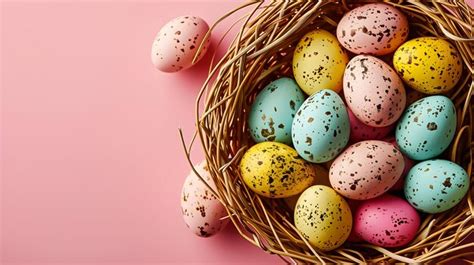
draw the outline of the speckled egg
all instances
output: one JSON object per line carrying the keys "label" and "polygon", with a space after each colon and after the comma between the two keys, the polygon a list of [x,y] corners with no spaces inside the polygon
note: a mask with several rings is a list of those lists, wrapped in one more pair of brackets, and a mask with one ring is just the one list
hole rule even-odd
{"label": "speckled egg", "polygon": [[[312,185],[322,185],[326,186],[331,187],[329,180],[329,174],[328,170],[324,167],[320,165],[316,164],[312,164],[311,166],[312,166],[315,172],[315,177],[313,182]],[[298,194],[284,199],[286,203],[290,208],[290,209],[294,210],[298,199],[301,194]]]}
{"label": "speckled egg", "polygon": [[[403,190],[405,178],[410,170],[414,165],[414,161],[407,157],[406,155],[402,154],[404,159],[404,169],[402,174],[399,180],[394,184],[390,190],[396,191]],[[391,144],[396,148],[399,149],[398,145],[396,143],[395,137],[391,136],[383,140]]]}
{"label": "speckled egg", "polygon": [[359,55],[351,59],[344,74],[344,94],[347,104],[357,118],[364,123],[373,127],[384,127],[395,123],[402,113],[405,107],[406,101],[406,96],[404,87],[402,82],[395,72],[391,67],[381,60],[372,56],[364,55]]}
{"label": "speckled egg", "polygon": [[335,249],[342,245],[346,240],[351,232],[352,224],[352,215],[349,206],[345,200],[330,187],[319,185],[315,185],[305,190],[301,195],[296,205],[294,216],[295,225],[298,230],[309,242],[313,246],[323,251],[327,251]]}
{"label": "speckled egg", "polygon": [[257,96],[251,107],[249,115],[249,129],[252,137],[256,142],[271,141],[282,142],[280,143],[291,144],[291,128],[293,119],[298,109],[305,100],[304,94],[292,78],[283,77],[268,84]]}
{"label": "speckled egg", "polygon": [[356,8],[346,13],[337,26],[337,37],[340,43],[347,49],[354,53],[359,54],[384,55],[394,51],[407,39],[409,29],[407,19],[404,14],[394,7],[386,4],[378,3],[364,5]]}
{"label": "speckled egg", "polygon": [[406,83],[411,87],[425,94],[437,94],[446,92],[452,89],[460,79],[462,71],[462,65],[461,56],[453,45],[447,41],[443,39],[435,37],[421,37],[408,41],[398,48],[394,55],[393,62],[395,69]]}
{"label": "speckled egg", "polygon": [[308,161],[315,163],[321,163],[326,162],[334,158],[348,143],[350,132],[348,115],[344,103],[337,93],[329,89],[325,89],[307,98],[298,111],[293,121],[292,130],[292,136],[293,144],[299,155]]}
{"label": "speckled egg", "polygon": [[424,212],[433,214],[445,211],[457,205],[463,198],[469,190],[469,177],[466,171],[458,165],[448,160],[435,159],[421,162],[415,165],[410,171],[406,179],[404,190],[407,200],[417,209]]}
{"label": "speckled egg", "polygon": [[359,142],[365,140],[378,140],[382,139],[388,135],[394,127],[394,125],[390,125],[385,127],[374,127],[367,125],[358,119],[352,112],[349,107],[347,108],[350,124],[350,142],[354,143]]}
{"label": "speckled egg", "polygon": [[[165,72],[176,72],[193,66],[192,61],[207,32],[210,28],[203,19],[193,16],[181,16],[170,21],[161,28],[153,42],[151,54],[152,62],[158,70]],[[202,59],[208,48],[210,43],[208,37],[204,44],[196,62]]]}
{"label": "speckled egg", "polygon": [[314,170],[309,163],[298,157],[297,152],[292,148],[283,144],[275,142],[261,142],[249,148],[242,158],[240,164],[240,170],[243,180],[248,187],[255,192],[265,197],[274,198],[283,198],[292,196],[300,193],[314,182],[315,174]]}
{"label": "speckled egg", "polygon": [[345,67],[348,61],[348,56],[338,42],[335,36],[325,30],[319,29],[310,32],[303,36],[297,45],[293,57],[293,73],[297,83],[306,94],[311,95],[323,89],[330,89],[339,92],[342,87],[342,78]]}
{"label": "speckled egg", "polygon": [[354,230],[357,235],[364,240],[375,245],[383,247],[396,247],[403,246],[409,243],[413,240],[420,225],[420,218],[417,212],[409,203],[402,199],[392,195],[386,194],[379,197],[369,200],[361,202],[354,214]]}
{"label": "speckled egg", "polygon": [[383,141],[372,140],[360,142],[350,146],[336,158],[329,171],[329,176],[332,187],[339,193],[348,198],[356,200],[364,200],[373,198],[381,195],[390,189],[398,180],[402,174],[404,167],[404,162],[402,153],[391,144]]}
{"label": "speckled egg", "polygon": [[410,105],[405,111],[403,115],[397,124],[395,134],[397,143],[401,151],[410,158],[416,160],[426,160],[437,156],[447,149],[455,135],[456,123],[456,110],[453,103],[448,97],[437,95],[423,98]]}
{"label": "speckled egg", "polygon": [[[197,235],[203,237],[208,237],[213,235],[223,229],[228,222],[228,219],[221,219],[227,216],[227,211],[217,198],[199,177],[192,170],[184,182],[181,195],[181,207],[184,220],[188,228]],[[213,190],[217,189],[211,177],[205,161],[204,161],[194,167],[199,174]]]}

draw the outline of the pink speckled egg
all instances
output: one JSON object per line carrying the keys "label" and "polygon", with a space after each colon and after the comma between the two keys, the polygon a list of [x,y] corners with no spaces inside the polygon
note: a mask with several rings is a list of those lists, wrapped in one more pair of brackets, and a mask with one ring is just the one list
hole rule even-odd
{"label": "pink speckled egg", "polygon": [[359,120],[352,112],[349,107],[347,109],[349,118],[350,126],[350,142],[354,143],[359,142],[365,140],[378,140],[382,139],[388,135],[393,128],[395,124],[390,125],[385,127],[374,127],[367,125]]}
{"label": "pink speckled egg", "polygon": [[336,158],[329,171],[329,177],[332,187],[340,194],[350,199],[357,200],[364,200],[373,198],[381,195],[390,189],[398,180],[403,172],[404,164],[402,153],[391,144],[383,141],[375,140],[370,140],[357,143],[350,146]]}
{"label": "pink speckled egg", "polygon": [[[176,72],[193,66],[192,61],[209,28],[208,24],[201,18],[193,16],[181,16],[170,21],[161,28],[153,42],[151,54],[152,61],[156,68],[164,72]],[[208,49],[210,42],[209,43],[210,38],[207,38],[196,62],[202,58]]]}
{"label": "pink speckled egg", "polygon": [[386,194],[379,197],[369,200],[361,202],[354,214],[354,228],[355,234],[364,240],[375,245],[385,247],[397,247],[405,245],[413,240],[420,225],[420,218],[416,210],[406,201],[393,195]]}
{"label": "pink speckled egg", "polygon": [[[402,175],[395,185],[389,190],[391,190],[398,191],[403,189],[404,185],[404,181],[406,176],[410,170],[414,165],[414,161],[409,158],[405,155],[403,155],[404,161],[404,169]],[[396,142],[396,141],[395,137],[392,136],[385,139],[383,140],[391,144],[399,150],[399,148]]]}
{"label": "pink speckled egg", "polygon": [[[203,237],[208,237],[213,235],[220,231],[228,223],[228,219],[221,219],[227,216],[227,212],[225,208],[216,197],[192,170],[187,177],[182,188],[181,205],[183,217],[188,228],[197,235]],[[205,160],[195,167],[199,174],[214,191],[216,189],[215,185],[211,177],[205,162]]]}
{"label": "pink speckled egg", "polygon": [[354,53],[359,54],[385,55],[394,51],[407,39],[409,30],[407,18],[404,14],[394,7],[386,4],[374,3],[358,7],[346,13],[337,26],[337,38],[344,48]]}
{"label": "pink speckled egg", "polygon": [[381,60],[372,56],[364,55],[358,55],[349,62],[344,73],[343,82],[343,86],[346,103],[357,118],[365,124],[374,127],[385,127],[395,123],[404,111],[406,100],[405,90],[402,81],[391,67]]}
{"label": "pink speckled egg", "polygon": [[[353,226],[350,234],[347,240],[349,242],[357,243],[359,242],[363,242],[363,240],[360,236],[355,233],[354,227]],[[350,207],[351,213],[355,213],[357,210],[361,201],[356,200],[352,200],[346,199],[346,201]]]}

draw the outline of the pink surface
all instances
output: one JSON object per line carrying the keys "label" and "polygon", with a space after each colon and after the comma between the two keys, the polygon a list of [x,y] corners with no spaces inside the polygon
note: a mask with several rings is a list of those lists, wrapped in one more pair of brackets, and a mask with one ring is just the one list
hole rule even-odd
{"label": "pink surface", "polygon": [[[281,261],[275,256],[271,256],[242,240],[231,226],[220,234],[210,239],[199,238],[188,231],[182,219],[179,204],[181,185],[189,171],[179,141],[177,128],[182,126],[189,140],[193,129],[194,99],[205,76],[209,59],[205,60],[196,68],[177,74],[166,74],[156,71],[150,61],[150,50],[153,39],[160,26],[175,16],[189,14],[202,16],[210,23],[237,3],[209,2],[184,2],[42,1],[2,2],[1,11],[2,114],[1,241],[1,264],[25,263],[34,264],[85,264],[110,263],[151,264],[175,262],[180,263],[275,263]],[[216,35],[221,35],[225,27],[220,27]],[[199,161],[202,156],[196,155],[193,160]]]}

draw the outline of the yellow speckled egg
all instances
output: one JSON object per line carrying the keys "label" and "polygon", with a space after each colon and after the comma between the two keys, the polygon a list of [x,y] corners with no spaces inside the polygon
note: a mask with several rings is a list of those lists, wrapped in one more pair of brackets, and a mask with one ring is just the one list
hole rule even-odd
{"label": "yellow speckled egg", "polygon": [[326,251],[332,250],[337,248],[343,244],[349,236],[352,228],[352,215],[348,204],[341,195],[337,194],[332,188],[321,185],[315,185],[305,190],[300,197],[297,202],[294,215],[295,225],[298,230],[309,242],[313,246],[321,250]]}
{"label": "yellow speckled egg", "polygon": [[462,70],[461,56],[453,45],[447,41],[443,39],[435,37],[420,37],[409,41],[400,46],[394,54],[393,61],[394,67],[403,80],[411,87],[425,94],[437,94],[446,92],[452,89],[460,79]]}
{"label": "yellow speckled egg", "polygon": [[300,87],[306,94],[311,95],[323,89],[330,89],[339,92],[342,87],[342,80],[345,67],[348,62],[348,57],[335,36],[329,32],[324,30],[319,29],[307,33],[298,43],[294,52],[292,66],[295,79]]}
{"label": "yellow speckled egg", "polygon": [[240,169],[243,180],[248,187],[256,193],[269,198],[286,198],[298,194],[308,187],[313,183],[315,176],[314,170],[308,162],[298,157],[296,150],[284,144],[273,142],[261,142],[251,147],[244,155],[240,163]]}

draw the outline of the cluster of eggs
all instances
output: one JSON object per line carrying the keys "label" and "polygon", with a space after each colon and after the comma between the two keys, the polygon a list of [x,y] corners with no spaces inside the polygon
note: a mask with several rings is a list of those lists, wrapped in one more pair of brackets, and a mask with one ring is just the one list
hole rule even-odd
{"label": "cluster of eggs", "polygon": [[348,12],[340,21],[335,35],[323,29],[316,29],[305,34],[295,48],[292,64],[294,78],[283,77],[270,82],[256,97],[249,112],[248,122],[249,132],[256,144],[249,148],[240,160],[240,171],[243,182],[257,194],[270,198],[282,198],[294,212],[294,223],[299,232],[316,248],[325,251],[337,248],[346,241],[364,241],[381,247],[398,247],[411,243],[420,227],[420,213],[434,214],[450,209],[462,200],[469,188],[469,177],[464,169],[455,163],[438,158],[449,146],[455,136],[456,124],[456,110],[452,101],[441,93],[451,90],[459,80],[462,72],[461,57],[453,45],[444,39],[436,37],[424,37],[408,40],[409,27],[406,16],[393,6],[381,3],[373,3],[358,7]]}
{"label": "cluster of eggs", "polygon": [[[438,213],[452,208],[462,200],[469,188],[469,177],[464,169],[455,163],[437,158],[447,149],[454,137],[456,128],[456,110],[452,101],[447,97],[439,94],[453,89],[460,78],[462,69],[461,58],[454,46],[446,40],[435,37],[424,37],[408,40],[408,21],[404,14],[394,7],[381,3],[362,5],[350,11],[340,20],[335,35],[323,29],[310,30],[297,44],[293,57],[293,77],[282,77],[267,84],[255,98],[248,115],[248,130],[256,144],[249,148],[240,160],[240,171],[243,182],[254,192],[267,198],[282,199],[294,212],[294,223],[299,232],[317,249],[325,251],[335,249],[347,241],[363,241],[383,247],[396,247],[405,245],[413,240],[420,226],[420,213]],[[228,223],[227,212],[214,193],[216,187],[207,165],[203,161],[188,176],[183,187],[181,200],[182,212],[187,226],[198,235],[206,237],[217,233]],[[191,52],[202,39],[208,25],[194,17],[181,17],[172,22],[157,35],[152,54],[155,65],[163,71],[176,71],[189,67],[196,54]],[[175,46],[174,50],[164,52],[163,39]],[[186,26],[195,26],[189,33],[182,28]],[[207,50],[207,43],[203,43],[203,51]],[[389,57],[394,61],[386,62]]]}

